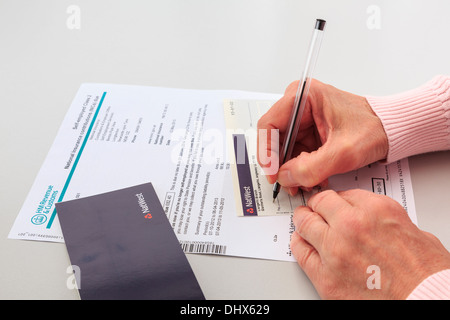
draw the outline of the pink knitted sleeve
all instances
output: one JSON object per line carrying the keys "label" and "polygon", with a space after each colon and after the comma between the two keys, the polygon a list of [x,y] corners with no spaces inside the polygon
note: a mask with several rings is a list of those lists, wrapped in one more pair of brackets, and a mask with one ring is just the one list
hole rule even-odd
{"label": "pink knitted sleeve", "polygon": [[393,162],[402,158],[417,154],[435,151],[450,150],[450,76],[437,76],[419,88],[395,95],[382,97],[374,97],[370,96],[366,97],[369,103],[374,111],[380,119],[387,135],[389,144],[389,149],[386,161],[388,163]]}
{"label": "pink knitted sleeve", "polygon": [[[383,97],[366,97],[370,105],[381,121],[388,137],[389,147],[386,163],[389,163],[412,155],[435,151],[450,150],[450,76],[437,76],[419,88],[395,95]],[[431,275],[419,284],[407,298],[411,300],[418,299],[450,299],[450,268]]]}
{"label": "pink knitted sleeve", "polygon": [[430,276],[420,283],[407,298],[407,300],[450,300],[450,269],[447,269],[436,273]]}

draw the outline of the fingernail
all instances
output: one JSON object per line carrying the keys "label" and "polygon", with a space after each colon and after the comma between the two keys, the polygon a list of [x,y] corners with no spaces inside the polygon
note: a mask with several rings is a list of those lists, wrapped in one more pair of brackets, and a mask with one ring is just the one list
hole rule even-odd
{"label": "fingernail", "polygon": [[291,196],[295,196],[298,192],[298,188],[296,187],[289,187],[288,190],[290,191],[288,191],[290,195]]}
{"label": "fingernail", "polygon": [[270,184],[274,184],[276,181],[276,176],[270,175],[268,175],[266,176],[268,181]]}

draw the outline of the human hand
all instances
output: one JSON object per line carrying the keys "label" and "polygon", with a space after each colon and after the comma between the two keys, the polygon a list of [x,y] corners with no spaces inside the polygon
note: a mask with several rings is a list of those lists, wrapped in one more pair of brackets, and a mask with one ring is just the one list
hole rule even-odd
{"label": "human hand", "polygon": [[[450,268],[450,254],[435,236],[419,229],[412,223],[403,207],[392,199],[363,190],[351,190],[337,193],[331,189],[314,195],[309,199],[307,207],[297,207],[293,219],[296,230],[292,235],[291,244],[292,253],[323,299],[405,299],[421,281],[433,273]],[[378,266],[380,285],[379,289],[369,289],[367,284],[372,272],[368,272],[368,266]]]}
{"label": "human hand", "polygon": [[[388,149],[388,141],[381,122],[373,111],[365,98],[346,92],[342,91],[313,79],[311,83],[308,98],[297,138],[292,159],[281,166],[278,172],[266,172],[269,183],[273,183],[277,180],[284,187],[288,187],[291,194],[295,194],[299,187],[308,190],[317,185],[326,185],[328,177],[360,168],[373,162],[384,159],[387,155]],[[262,130],[278,129],[281,143],[288,128],[289,119],[299,81],[289,84],[283,97],[273,105],[271,109],[258,121],[258,134]],[[266,142],[261,144],[266,149],[262,151],[258,140],[258,161],[263,169],[268,167],[260,158],[260,154],[268,155],[273,159],[273,154],[278,148],[270,137]]]}

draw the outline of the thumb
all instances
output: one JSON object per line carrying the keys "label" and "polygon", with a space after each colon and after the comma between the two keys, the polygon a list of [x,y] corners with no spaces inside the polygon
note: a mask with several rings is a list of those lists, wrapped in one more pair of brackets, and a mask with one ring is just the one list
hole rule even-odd
{"label": "thumb", "polygon": [[301,187],[312,188],[327,180],[330,176],[347,171],[340,163],[337,153],[329,144],[325,144],[317,150],[310,153],[306,152],[302,152],[299,156],[290,160],[280,167],[278,175],[278,180],[281,185],[285,187]]}

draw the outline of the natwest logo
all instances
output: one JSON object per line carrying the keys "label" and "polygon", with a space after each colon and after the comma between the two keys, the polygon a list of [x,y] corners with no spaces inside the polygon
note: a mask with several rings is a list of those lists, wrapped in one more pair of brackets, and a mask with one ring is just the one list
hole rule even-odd
{"label": "natwest logo", "polygon": [[148,206],[142,193],[139,193],[135,195],[137,197],[138,201],[138,203],[140,207],[145,219],[151,219],[152,217]]}

